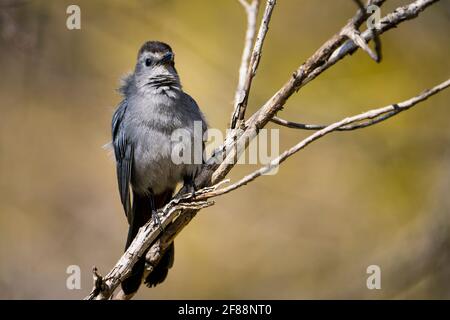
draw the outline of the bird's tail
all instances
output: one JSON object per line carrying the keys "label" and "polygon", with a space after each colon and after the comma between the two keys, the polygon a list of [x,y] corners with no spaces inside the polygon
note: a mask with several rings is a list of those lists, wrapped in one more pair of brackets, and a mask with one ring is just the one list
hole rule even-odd
{"label": "bird's tail", "polygon": [[[174,190],[167,190],[167,191],[155,196],[141,196],[135,193],[133,195],[133,202],[132,213],[125,250],[129,247],[140,229],[151,217],[152,213],[165,205],[170,200]],[[159,263],[155,266],[153,270],[147,277],[145,281],[148,287],[155,286],[164,281],[168,273],[168,270],[172,267],[174,259],[174,244],[172,243],[166,250]],[[132,269],[130,276],[123,281],[121,285],[123,292],[127,295],[135,293],[140,287],[144,273],[145,267],[145,257],[146,253],[144,253],[135,264]],[[149,197],[153,197],[153,200]]]}

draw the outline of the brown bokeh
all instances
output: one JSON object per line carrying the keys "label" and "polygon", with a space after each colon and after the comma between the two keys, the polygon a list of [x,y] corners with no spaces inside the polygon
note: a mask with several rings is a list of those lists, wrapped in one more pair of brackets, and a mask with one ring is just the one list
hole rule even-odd
{"label": "brown bokeh", "polygon": [[[199,103],[212,127],[225,129],[230,117],[245,29],[245,15],[237,0],[78,1],[82,16],[82,30],[66,30],[66,9],[71,1],[40,1],[0,1],[0,224],[0,298],[44,299],[49,298],[80,299],[91,290],[91,268],[95,264],[103,274],[112,267],[122,252],[128,227],[118,198],[113,157],[101,147],[110,140],[110,122],[113,111],[120,98],[116,90],[120,76],[133,68],[138,47],[146,40],[155,39],[170,43],[176,54],[176,62],[184,87]],[[137,296],[142,298],[450,298],[449,252],[450,166],[449,93],[443,92],[410,111],[377,126],[359,131],[331,135],[312,145],[285,163],[277,175],[261,178],[244,188],[218,199],[215,206],[202,211],[177,239],[175,265],[165,283],[151,290],[143,288]],[[442,0],[419,17],[382,36],[384,62],[376,64],[361,52],[346,58],[290,99],[280,116],[296,121],[326,123],[357,112],[403,100],[446,79],[449,71],[449,5]],[[353,1],[282,0],[276,7],[247,112],[253,112],[288,79],[289,75],[355,12]],[[377,263],[382,269],[382,290],[369,291],[366,287],[366,267]],[[79,264],[82,271],[82,290],[66,289],[66,267]],[[283,129],[281,133],[281,149],[289,147],[305,136],[305,132]],[[234,181],[255,166],[239,166],[231,176]],[[383,14],[408,1],[388,1]]]}

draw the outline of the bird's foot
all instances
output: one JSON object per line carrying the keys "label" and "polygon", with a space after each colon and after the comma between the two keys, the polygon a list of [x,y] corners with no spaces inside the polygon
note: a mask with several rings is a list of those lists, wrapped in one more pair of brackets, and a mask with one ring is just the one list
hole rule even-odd
{"label": "bird's foot", "polygon": [[191,198],[194,196],[197,189],[196,185],[195,184],[194,179],[190,177],[186,177],[184,180],[184,184],[183,186],[178,193],[181,197],[186,198]]}
{"label": "bird's foot", "polygon": [[190,198],[194,196],[196,191],[196,188],[194,184],[185,184],[180,190],[181,191],[177,194],[181,195],[179,196],[185,198]]}

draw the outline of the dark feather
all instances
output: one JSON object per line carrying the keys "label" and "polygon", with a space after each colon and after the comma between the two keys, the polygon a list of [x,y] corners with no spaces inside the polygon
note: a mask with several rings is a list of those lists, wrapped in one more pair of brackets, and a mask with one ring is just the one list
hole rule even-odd
{"label": "dark feather", "polygon": [[121,201],[129,223],[130,223],[131,215],[130,188],[129,186],[131,177],[133,154],[133,146],[127,138],[121,125],[127,106],[126,99],[119,106],[113,116],[112,125],[112,138],[116,162],[117,178]]}
{"label": "dark feather", "polygon": [[147,276],[144,282],[147,287],[152,287],[157,285],[163,282],[166,278],[170,268],[173,266],[174,260],[174,243],[172,242],[166,250],[162,256],[159,262],[154,268],[151,273]]}

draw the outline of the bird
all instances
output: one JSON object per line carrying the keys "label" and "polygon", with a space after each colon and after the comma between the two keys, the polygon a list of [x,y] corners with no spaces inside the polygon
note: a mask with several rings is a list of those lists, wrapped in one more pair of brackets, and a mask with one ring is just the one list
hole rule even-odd
{"label": "bird", "polygon": [[[183,190],[191,193],[195,188],[195,178],[201,169],[202,161],[174,161],[174,134],[181,131],[188,135],[189,139],[181,139],[182,153],[190,151],[193,143],[199,143],[191,138],[195,136],[195,125],[201,129],[201,147],[204,147],[204,134],[207,130],[207,123],[205,117],[194,99],[183,91],[178,73],[175,67],[174,52],[168,44],[158,41],[146,41],[139,50],[134,71],[123,78],[119,91],[123,98],[112,116],[112,142],[116,164],[117,179],[120,198],[129,226],[125,249],[129,247],[141,227],[152,218],[157,219],[156,211],[168,203],[173,195],[178,183],[183,183]],[[165,280],[174,260],[174,246],[173,241],[163,254],[160,261],[144,281],[148,287],[156,286]],[[145,269],[145,254],[143,254],[132,268],[130,276],[122,281],[121,286],[123,293],[127,296],[135,294],[141,285]]]}

